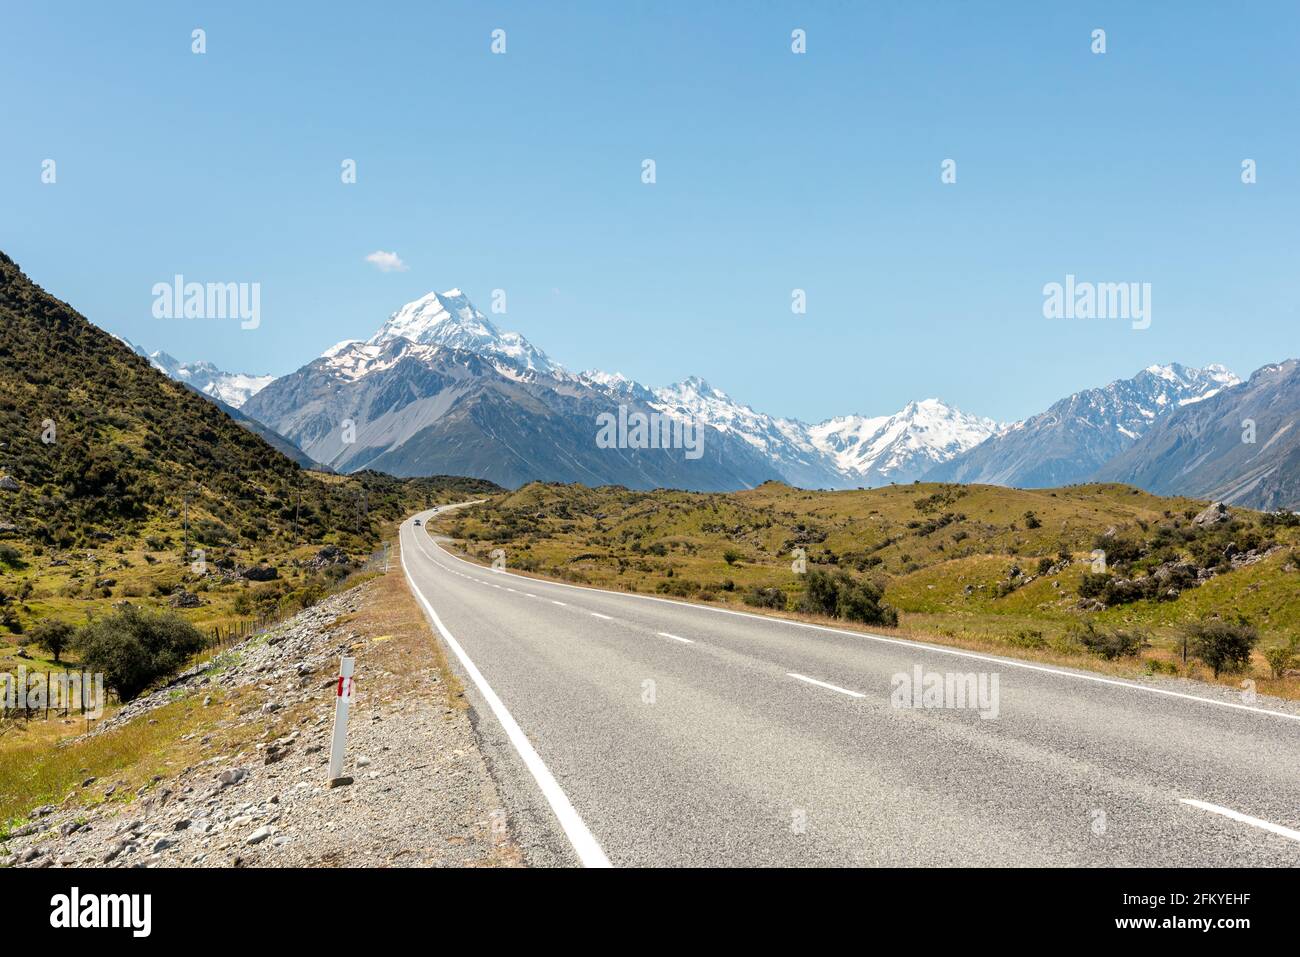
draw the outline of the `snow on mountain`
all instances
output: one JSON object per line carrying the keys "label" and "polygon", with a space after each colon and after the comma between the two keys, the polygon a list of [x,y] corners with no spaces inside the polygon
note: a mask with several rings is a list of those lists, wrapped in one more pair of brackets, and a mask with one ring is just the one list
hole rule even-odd
{"label": "snow on mountain", "polygon": [[876,417],[844,416],[811,426],[796,420],[775,418],[737,402],[696,376],[655,392],[658,408],[669,414],[694,416],[720,431],[733,433],[770,458],[778,469],[794,484],[822,487],[866,486],[913,480],[929,468],[975,446],[996,432],[996,423],[964,413],[934,398],[912,403],[893,415]]}
{"label": "snow on mountain", "polygon": [[460,289],[452,289],[441,293],[433,292],[405,305],[391,315],[382,327],[367,341],[367,345],[379,345],[401,338],[422,345],[438,345],[483,355],[495,355],[520,368],[560,377],[568,377],[563,368],[517,333],[501,331],[477,309]]}
{"label": "snow on mountain", "polygon": [[119,335],[118,338],[138,354],[148,359],[154,367],[171,378],[189,385],[201,393],[218,399],[228,405],[238,409],[250,398],[276,378],[271,375],[257,375],[227,372],[206,361],[183,363],[160,349],[151,353]]}
{"label": "snow on mountain", "polygon": [[1238,383],[1239,379],[1222,365],[1210,365],[1198,370],[1175,363],[1149,366],[1130,379],[1116,380],[1102,387],[1076,392],[976,447],[935,467],[926,476],[927,480],[998,484],[1019,487],[1049,487],[1086,481],[1106,462],[1128,449],[1144,435],[1154,422],[1182,406],[1201,402]]}
{"label": "snow on mountain", "polygon": [[890,481],[903,482],[917,478],[927,470],[976,446],[999,431],[997,423],[962,412],[935,398],[910,402],[894,415],[877,417],[849,416],[835,418],[811,427],[808,435],[815,446],[833,459],[841,470],[868,480],[864,485]]}

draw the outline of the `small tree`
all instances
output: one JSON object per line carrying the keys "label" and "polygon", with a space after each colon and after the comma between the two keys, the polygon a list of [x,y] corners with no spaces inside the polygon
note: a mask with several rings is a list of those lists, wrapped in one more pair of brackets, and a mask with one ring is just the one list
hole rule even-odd
{"label": "small tree", "polygon": [[1184,631],[1188,649],[1195,656],[1211,667],[1216,679],[1223,670],[1235,670],[1249,662],[1251,652],[1259,637],[1256,629],[1245,621],[1233,622],[1211,619],[1186,625]]}
{"label": "small tree", "polygon": [[732,549],[726,549],[723,554],[724,561],[729,565],[733,565],[743,557],[739,551]]}
{"label": "small tree", "polygon": [[97,619],[78,630],[75,641],[83,669],[89,672],[103,674],[105,683],[123,701],[132,700],[158,678],[173,674],[183,666],[190,657],[204,647],[206,641],[197,629],[175,612],[150,612],[128,605],[110,615]]}
{"label": "small tree", "polygon": [[51,655],[56,664],[60,663],[63,651],[70,647],[75,633],[74,627],[69,623],[55,619],[47,619],[39,622],[33,627],[30,633],[30,640]]}

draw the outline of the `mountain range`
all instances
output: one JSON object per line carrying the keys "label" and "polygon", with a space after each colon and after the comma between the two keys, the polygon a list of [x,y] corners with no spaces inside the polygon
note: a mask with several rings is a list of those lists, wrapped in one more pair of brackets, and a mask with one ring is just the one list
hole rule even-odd
{"label": "mountain range", "polygon": [[[266,386],[248,400],[243,410],[298,444],[307,455],[343,472],[365,467],[403,475],[424,474],[431,468],[483,477],[510,486],[536,479],[716,490],[751,487],[773,478],[804,487],[843,488],[917,479],[926,470],[994,434],[997,424],[956,410],[936,399],[913,402],[891,416],[846,416],[813,425],[760,413],[695,376],[663,388],[651,388],[619,374],[596,371],[573,373],[517,333],[500,331],[459,289],[429,294],[398,309],[368,340],[343,340],[301,369]],[[600,448],[595,441],[597,416],[623,409],[700,428],[703,454],[694,460],[681,449]]]}
{"label": "mountain range", "polygon": [[[471,475],[513,488],[533,480],[712,490],[752,487],[772,478],[805,488],[853,488],[919,480],[1043,487],[1099,480],[1129,481],[1155,491],[1184,494],[1218,493],[1227,500],[1261,507],[1300,506],[1285,456],[1293,441],[1294,375],[1264,374],[1279,393],[1264,418],[1277,436],[1249,453],[1220,441],[1208,460],[1200,454],[1201,418],[1211,414],[1233,415],[1263,394],[1219,364],[1194,369],[1175,363],[1149,366],[1132,377],[1075,393],[1021,422],[1002,425],[952,407],[936,398],[914,401],[890,415],[847,415],[812,424],[759,412],[696,376],[657,389],[609,371],[572,372],[517,333],[500,331],[458,288],[429,294],[399,308],[367,339],[346,339],[294,372],[276,379],[221,372],[205,362],[181,366],[161,352],[148,355],[154,365],[218,398],[224,389],[243,413],[300,448],[307,457],[344,473],[367,467],[400,476],[448,473]],[[703,452],[697,459],[681,448],[601,448],[596,441],[598,416],[622,409],[626,416],[698,426]]]}

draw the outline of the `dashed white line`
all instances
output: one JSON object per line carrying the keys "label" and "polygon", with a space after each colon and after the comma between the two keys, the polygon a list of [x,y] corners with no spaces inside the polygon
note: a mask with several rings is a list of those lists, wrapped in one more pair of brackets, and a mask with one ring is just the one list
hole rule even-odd
{"label": "dashed white line", "polygon": [[666,632],[658,632],[657,635],[687,644],[694,643],[692,639],[685,638]]}
{"label": "dashed white line", "polygon": [[[606,589],[563,582],[547,581],[549,586],[599,593],[606,596],[671,604],[697,611],[747,618],[773,626],[785,626],[830,633],[851,638],[899,646],[909,649],[990,662],[999,665],[1116,687],[1142,693],[1158,695],[1300,722],[1300,714],[1274,710],[1216,698],[1210,698],[1098,675],[1064,670],[1059,668],[937,645],[912,639],[892,638],[865,632],[854,632],[827,626],[729,609],[690,603],[653,595],[617,592]],[[450,553],[441,543],[434,542],[440,552],[451,560],[478,568],[482,567]]]}
{"label": "dashed white line", "polygon": [[588,612],[591,616],[606,620],[613,620],[611,616],[605,615],[600,613],[592,612]]}
{"label": "dashed white line", "polygon": [[856,698],[865,698],[864,694],[815,679],[796,673],[787,673],[787,676],[814,685]]}
{"label": "dashed white line", "polygon": [[1229,808],[1194,799],[1180,799],[1181,803],[1206,811],[1224,816],[1236,821],[1247,824],[1278,835],[1293,841],[1300,842],[1300,831],[1247,815]]}
{"label": "dashed white line", "polygon": [[563,607],[567,607],[567,604],[563,602],[555,600],[551,600],[552,604]]}

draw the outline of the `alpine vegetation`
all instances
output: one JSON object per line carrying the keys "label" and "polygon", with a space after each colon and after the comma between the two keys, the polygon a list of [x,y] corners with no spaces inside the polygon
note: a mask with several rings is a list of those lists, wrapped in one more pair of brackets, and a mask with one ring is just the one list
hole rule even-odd
{"label": "alpine vegetation", "polygon": [[625,404],[619,404],[617,415],[608,411],[597,414],[596,419],[599,426],[596,436],[597,447],[604,449],[685,449],[685,459],[696,460],[703,456],[703,430],[698,420],[677,418],[655,411],[649,413],[629,411]]}

